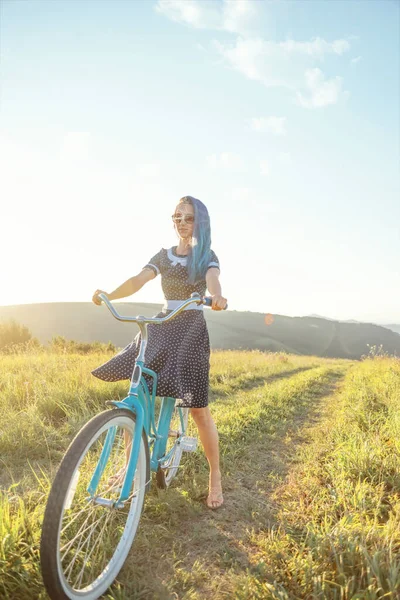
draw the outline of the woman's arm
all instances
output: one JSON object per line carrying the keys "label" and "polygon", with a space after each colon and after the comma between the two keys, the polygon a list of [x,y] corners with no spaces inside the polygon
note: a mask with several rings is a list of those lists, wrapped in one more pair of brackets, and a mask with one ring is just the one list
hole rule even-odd
{"label": "woman's arm", "polygon": [[98,298],[98,294],[105,293],[110,301],[123,298],[131,295],[137,292],[149,281],[155,278],[155,274],[153,270],[145,268],[140,273],[124,282],[124,283],[109,294],[100,290],[96,290],[95,294],[94,294],[92,299],[95,304],[100,305],[102,301]]}
{"label": "woman's arm", "polygon": [[150,280],[154,279],[155,275],[153,271],[149,269],[143,269],[140,273],[133,277],[129,279],[116,289],[108,295],[109,300],[113,300],[120,299],[131,295],[137,292]]}
{"label": "woman's arm", "polygon": [[212,297],[212,310],[223,310],[227,303],[227,299],[222,296],[221,285],[219,279],[219,274],[220,272],[218,268],[212,267],[207,270],[206,277],[206,281],[207,287]]}

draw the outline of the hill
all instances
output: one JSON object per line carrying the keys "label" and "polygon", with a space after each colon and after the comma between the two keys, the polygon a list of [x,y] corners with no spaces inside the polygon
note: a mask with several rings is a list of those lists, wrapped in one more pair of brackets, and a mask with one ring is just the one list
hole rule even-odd
{"label": "hill", "polygon": [[398,324],[388,324],[383,326],[386,327],[386,328],[392,330],[392,331],[400,334],[400,325]]}
{"label": "hill", "polygon": [[[314,355],[325,357],[356,359],[369,352],[369,346],[383,346],[383,350],[391,354],[400,355],[400,334],[381,326],[364,323],[349,323],[316,317],[290,317],[282,315],[274,315],[274,322],[268,326],[264,322],[265,315],[261,313],[238,311],[230,311],[218,312],[205,309],[205,316],[209,328],[211,348],[216,349],[257,349],[271,351],[283,351],[295,354]],[[116,321],[105,306],[98,307],[91,303],[45,303],[0,307],[0,321],[13,319],[29,328],[34,336],[44,344],[48,343],[53,336],[59,335],[82,342],[111,342],[120,347],[124,347],[134,338],[138,331],[136,326]],[[161,304],[117,302],[119,312],[123,314],[152,316],[161,310]]]}

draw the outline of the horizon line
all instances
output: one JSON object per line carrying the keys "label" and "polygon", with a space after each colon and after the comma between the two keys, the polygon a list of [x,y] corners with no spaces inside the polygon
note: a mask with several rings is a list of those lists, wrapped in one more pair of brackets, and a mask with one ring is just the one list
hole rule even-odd
{"label": "horizon line", "polygon": [[[361,321],[357,319],[341,319],[322,316],[315,313],[304,315],[285,315],[281,313],[269,313],[275,316],[279,316],[293,318],[318,318],[323,320],[346,323],[350,324],[353,323],[369,324],[382,326],[395,325],[400,325],[400,319],[396,320],[399,322],[391,321],[390,323],[381,321],[380,322],[368,321]],[[72,301],[49,301],[25,303],[20,303],[0,305],[0,308],[11,308],[19,306],[31,306],[49,304],[94,304],[90,301]],[[121,299],[117,300],[114,300],[113,303],[150,305],[163,306],[163,302],[126,301]],[[228,309],[228,312],[248,312],[256,314],[269,314],[264,312],[259,311]]]}

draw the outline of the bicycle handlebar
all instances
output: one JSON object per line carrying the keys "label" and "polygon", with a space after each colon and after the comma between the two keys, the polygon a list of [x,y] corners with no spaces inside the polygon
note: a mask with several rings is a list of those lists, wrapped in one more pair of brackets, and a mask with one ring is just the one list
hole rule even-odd
{"label": "bicycle handlebar", "polygon": [[[144,323],[161,324],[171,319],[184,310],[184,308],[192,303],[201,304],[208,306],[212,306],[212,298],[208,297],[202,297],[197,293],[193,293],[190,298],[182,302],[180,306],[164,317],[160,318],[152,317],[147,317],[140,315],[136,317],[123,316],[118,313],[108,298],[104,293],[100,293],[98,296],[106,305],[114,317],[118,320],[123,322]],[[227,306],[223,309],[226,310]]]}

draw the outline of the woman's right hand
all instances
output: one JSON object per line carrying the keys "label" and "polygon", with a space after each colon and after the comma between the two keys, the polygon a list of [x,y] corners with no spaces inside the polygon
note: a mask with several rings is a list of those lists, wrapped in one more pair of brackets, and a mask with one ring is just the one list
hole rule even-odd
{"label": "woman's right hand", "polygon": [[97,305],[101,305],[102,301],[101,300],[98,296],[102,293],[106,295],[107,297],[107,292],[97,289],[92,298],[93,303],[94,303]]}

